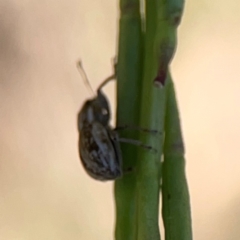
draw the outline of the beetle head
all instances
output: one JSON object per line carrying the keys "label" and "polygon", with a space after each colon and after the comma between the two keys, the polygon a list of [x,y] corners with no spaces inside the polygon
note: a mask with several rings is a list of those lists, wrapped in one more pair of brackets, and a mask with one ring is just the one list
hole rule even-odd
{"label": "beetle head", "polygon": [[111,115],[109,106],[108,101],[106,97],[102,92],[103,91],[99,90],[97,92],[97,96],[91,100],[87,100],[82,107],[78,115],[78,122],[79,130],[81,130],[83,126],[83,124],[90,124],[95,121],[100,122],[103,126],[107,126],[109,122],[110,116]]}
{"label": "beetle head", "polygon": [[111,114],[108,101],[106,96],[103,94],[101,90],[98,90],[97,93],[97,97],[95,98],[93,106],[94,110],[94,115],[96,120],[100,122],[103,126],[107,126],[109,123],[109,119],[110,121]]}

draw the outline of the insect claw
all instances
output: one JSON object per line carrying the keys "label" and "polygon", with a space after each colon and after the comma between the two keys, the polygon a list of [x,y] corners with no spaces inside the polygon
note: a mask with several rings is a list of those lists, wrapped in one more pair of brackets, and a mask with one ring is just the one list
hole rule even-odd
{"label": "insect claw", "polygon": [[129,167],[123,170],[124,175],[125,174],[128,174],[133,172],[134,170],[134,168],[133,167]]}
{"label": "insect claw", "polygon": [[154,148],[148,145],[141,144],[140,147],[141,147],[148,150],[154,152],[152,153],[157,153],[157,150]]}

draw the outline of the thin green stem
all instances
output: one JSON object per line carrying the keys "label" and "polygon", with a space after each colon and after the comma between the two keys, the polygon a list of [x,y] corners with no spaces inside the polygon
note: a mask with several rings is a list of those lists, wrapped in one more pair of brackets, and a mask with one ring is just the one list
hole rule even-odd
{"label": "thin green stem", "polygon": [[163,206],[162,212],[165,230],[165,240],[192,240],[191,218],[189,194],[188,190],[187,181],[185,175],[185,168],[184,147],[177,104],[175,94],[173,82],[171,80],[167,90],[167,106],[165,130],[166,130],[164,153],[162,184]]}
{"label": "thin green stem", "polygon": [[[163,134],[156,137],[151,135],[142,136],[141,140],[146,144],[151,146],[158,151],[157,153],[139,149],[139,156],[137,164],[137,202],[138,206],[137,211],[137,224],[138,228],[137,235],[137,240],[159,240],[160,238],[159,224],[158,223],[159,203],[160,175],[161,159],[163,144]],[[163,133],[165,116],[165,89],[156,88],[152,82],[156,75],[158,66],[158,61],[154,46],[157,32],[157,0],[149,0],[145,2],[146,25],[145,44],[144,75],[142,89],[141,107],[140,126],[147,128],[156,130]]]}
{"label": "thin green stem", "polygon": [[[142,50],[142,35],[140,9],[139,5],[139,0],[120,0],[120,7],[119,38],[117,72],[117,126],[122,126],[127,125],[138,126],[138,122],[141,85]],[[123,177],[115,182],[116,221],[115,236],[115,240],[135,240],[136,232],[135,216],[136,210],[135,198],[136,178],[135,163],[136,165],[136,152],[137,147],[129,144],[121,144],[123,159],[123,170],[132,169],[134,170],[123,175]],[[125,131],[123,130],[119,132],[121,137],[133,139],[137,139],[137,135],[136,131]]]}
{"label": "thin green stem", "polygon": [[157,75],[154,82],[164,86],[165,81],[166,81],[169,68],[170,61],[171,61],[175,51],[177,42],[177,28],[181,20],[183,9],[184,4],[183,0],[157,0],[157,26],[154,46],[156,55],[158,59],[158,66]]}
{"label": "thin green stem", "polygon": [[165,121],[165,143],[163,168],[162,185],[163,207],[163,219],[165,230],[165,240],[191,240],[192,238],[190,209],[189,196],[186,178],[185,177],[185,164],[183,142],[181,132],[180,123],[173,84],[169,72],[169,64],[174,54],[177,41],[177,28],[181,20],[184,4],[184,0],[158,0],[158,21],[157,32],[155,42],[155,47],[158,58],[158,72],[155,80],[164,83],[168,76],[169,84],[166,88],[167,92],[166,118]]}

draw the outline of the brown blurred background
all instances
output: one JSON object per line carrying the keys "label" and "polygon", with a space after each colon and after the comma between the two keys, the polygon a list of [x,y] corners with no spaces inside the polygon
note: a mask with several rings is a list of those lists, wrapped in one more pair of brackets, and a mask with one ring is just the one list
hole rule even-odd
{"label": "brown blurred background", "polygon": [[[1,0],[0,5],[0,174],[0,240],[61,240],[70,239],[113,240],[114,206],[112,195],[112,183],[103,183],[92,180],[84,172],[78,158],[77,143],[76,115],[83,101],[90,96],[76,68],[76,60],[81,58],[94,88],[112,71],[111,58],[115,56],[116,50],[118,10],[118,1],[57,0],[43,1],[31,0]],[[199,2],[190,0],[186,2],[184,16],[179,31],[179,42],[177,52],[172,64],[172,72],[176,85],[187,152],[187,173],[191,196],[194,240],[240,240],[240,189],[240,148],[239,144],[240,132],[240,83],[239,78],[240,46],[240,2],[217,0]],[[110,84],[106,89],[114,110],[114,84]]]}

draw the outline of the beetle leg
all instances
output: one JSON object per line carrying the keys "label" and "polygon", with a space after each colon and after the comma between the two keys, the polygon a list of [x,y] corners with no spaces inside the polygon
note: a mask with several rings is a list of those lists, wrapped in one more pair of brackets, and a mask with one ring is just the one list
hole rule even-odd
{"label": "beetle leg", "polygon": [[152,147],[148,145],[143,144],[141,141],[132,139],[120,138],[118,138],[119,143],[120,142],[127,143],[142,147],[143,148],[150,150],[153,150],[155,153],[156,151],[157,150]]}
{"label": "beetle leg", "polygon": [[115,131],[124,130],[134,130],[147,133],[156,134],[162,134],[157,130],[152,130],[145,128],[138,127],[136,126],[122,125],[123,126],[118,126],[114,129]]}

